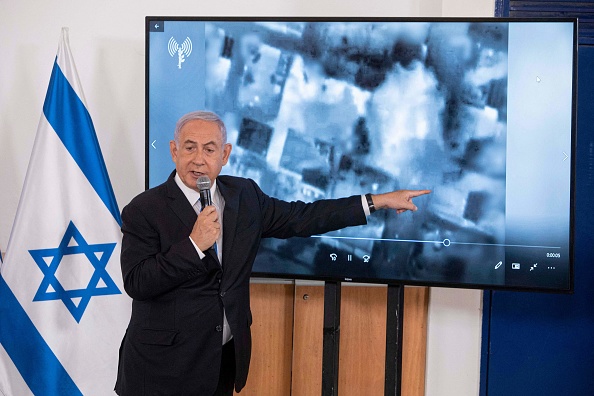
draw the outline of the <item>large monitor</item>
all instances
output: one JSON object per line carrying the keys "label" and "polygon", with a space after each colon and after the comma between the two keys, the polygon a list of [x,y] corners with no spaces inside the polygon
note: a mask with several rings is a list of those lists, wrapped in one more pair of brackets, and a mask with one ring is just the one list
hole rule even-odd
{"label": "large monitor", "polygon": [[420,210],[399,215],[385,210],[369,216],[367,225],[305,238],[263,241],[253,269],[254,276],[262,277],[475,288],[569,292],[573,284],[573,196],[576,119],[577,21],[573,19],[528,19],[274,18],[146,17],[146,171],[147,189],[164,182],[174,167],[168,148],[177,118],[190,111],[205,109],[218,113],[228,126],[228,140],[233,146],[230,162],[222,172],[254,179],[267,194],[281,199],[305,201],[403,189],[432,189],[432,194],[415,199]]}

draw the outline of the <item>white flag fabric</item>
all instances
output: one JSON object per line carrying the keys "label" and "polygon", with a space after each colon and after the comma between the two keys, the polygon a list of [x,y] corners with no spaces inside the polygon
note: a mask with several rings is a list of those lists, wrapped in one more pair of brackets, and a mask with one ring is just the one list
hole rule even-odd
{"label": "white flag fabric", "polygon": [[8,396],[39,395],[49,396],[88,395],[113,395],[117,372],[119,346],[130,316],[131,301],[123,289],[119,257],[121,248],[120,215],[69,47],[68,29],[63,30],[14,223],[0,273],[0,394]]}

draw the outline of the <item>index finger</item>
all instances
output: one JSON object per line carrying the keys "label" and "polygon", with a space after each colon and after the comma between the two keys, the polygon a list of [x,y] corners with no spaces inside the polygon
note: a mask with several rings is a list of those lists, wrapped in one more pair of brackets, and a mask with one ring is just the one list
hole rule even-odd
{"label": "index finger", "polygon": [[409,195],[411,198],[416,197],[427,194],[431,193],[431,190],[409,190]]}

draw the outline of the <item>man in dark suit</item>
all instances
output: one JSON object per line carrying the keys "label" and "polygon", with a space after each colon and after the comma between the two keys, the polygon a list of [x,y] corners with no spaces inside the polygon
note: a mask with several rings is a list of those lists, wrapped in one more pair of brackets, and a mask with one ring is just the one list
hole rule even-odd
{"label": "man in dark suit", "polygon": [[[133,299],[132,317],[121,346],[116,391],[120,396],[141,395],[231,395],[244,387],[247,379],[251,350],[249,282],[251,270],[261,238],[285,238],[317,234],[366,223],[366,214],[381,208],[391,208],[400,212],[417,209],[411,199],[430,191],[401,190],[385,194],[360,196],[309,203],[282,201],[268,196],[250,179],[218,175],[227,162],[232,148],[226,141],[225,126],[218,116],[209,112],[192,112],[178,120],[170,150],[176,169],[165,183],[142,193],[131,201],[122,211],[122,242],[121,263],[125,290]],[[211,191],[213,204],[200,209],[196,208],[199,192],[196,183],[199,176],[208,176],[212,183]]]}

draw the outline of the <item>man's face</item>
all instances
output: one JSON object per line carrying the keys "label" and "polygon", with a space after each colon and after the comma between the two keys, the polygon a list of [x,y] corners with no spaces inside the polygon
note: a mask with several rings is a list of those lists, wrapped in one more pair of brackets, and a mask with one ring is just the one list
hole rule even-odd
{"label": "man's face", "polygon": [[217,124],[210,122],[199,120],[194,120],[186,123],[180,131],[179,142],[179,147],[174,140],[170,141],[170,150],[172,158],[176,165],[176,171],[185,185],[197,191],[198,191],[196,184],[198,177],[205,175],[213,182],[219,174],[223,166],[226,165],[232,148],[228,143],[224,144],[222,140],[222,136]]}

